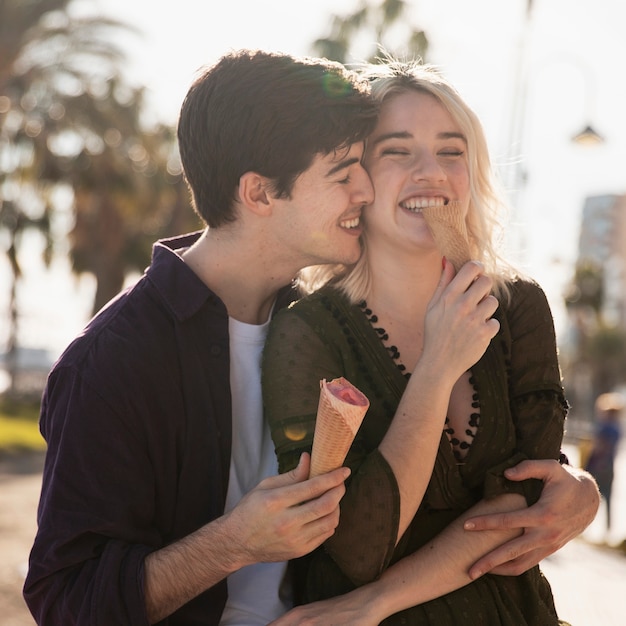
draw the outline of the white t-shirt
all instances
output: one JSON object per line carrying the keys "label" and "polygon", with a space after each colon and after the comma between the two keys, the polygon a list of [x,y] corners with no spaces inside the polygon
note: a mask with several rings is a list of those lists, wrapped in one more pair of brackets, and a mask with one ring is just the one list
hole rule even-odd
{"label": "white t-shirt", "polygon": [[[232,403],[232,428],[233,434],[229,482],[225,510],[229,511],[253,488],[263,479],[279,472],[273,444],[268,426],[263,418],[261,387],[261,356],[269,324],[251,325],[229,318],[230,348],[230,376]],[[228,577],[228,599],[219,626],[243,626],[266,625],[292,608],[291,595],[287,585],[283,585],[287,564],[281,563],[259,563],[241,569]]]}

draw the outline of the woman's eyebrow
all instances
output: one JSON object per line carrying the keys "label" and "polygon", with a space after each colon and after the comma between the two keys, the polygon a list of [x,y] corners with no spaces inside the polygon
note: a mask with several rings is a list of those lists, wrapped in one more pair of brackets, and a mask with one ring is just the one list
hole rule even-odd
{"label": "woman's eyebrow", "polygon": [[466,143],[467,143],[467,140],[464,134],[460,132],[443,132],[436,135],[440,139],[459,139]]}
{"label": "woman's eyebrow", "polygon": [[[407,131],[397,131],[395,132],[386,133],[377,137],[368,139],[368,140],[372,145],[376,145],[384,141],[391,139],[409,139],[413,137],[413,135]],[[467,139],[463,133],[455,131],[447,131],[436,134],[438,139],[459,139],[467,143]]]}
{"label": "woman's eyebrow", "polygon": [[368,142],[370,142],[374,145],[378,144],[389,139],[410,139],[413,135],[407,131],[397,131],[395,132],[386,133],[372,139],[368,139]]}

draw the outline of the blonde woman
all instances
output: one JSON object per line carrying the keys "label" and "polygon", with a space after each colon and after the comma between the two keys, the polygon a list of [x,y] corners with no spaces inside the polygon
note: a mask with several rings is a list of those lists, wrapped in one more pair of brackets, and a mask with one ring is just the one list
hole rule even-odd
{"label": "blonde woman", "polygon": [[[297,602],[308,603],[349,594],[334,601],[295,609],[276,624],[392,624],[545,626],[559,623],[549,584],[537,566],[513,577],[469,570],[478,559],[520,534],[520,529],[467,532],[462,525],[476,514],[518,511],[538,501],[541,481],[508,481],[504,471],[527,459],[558,459],[567,407],[560,376],[552,318],[545,295],[537,284],[516,274],[497,254],[494,235],[500,203],[493,180],[486,142],[479,121],[457,93],[431,66],[390,62],[370,70],[372,93],[382,106],[377,127],[367,141],[364,163],[373,181],[376,199],[363,213],[363,253],[356,265],[317,267],[303,277],[303,287],[314,292],[274,318],[264,352],[264,403],[282,472],[295,468],[301,453],[311,448],[320,380],[344,376],[368,396],[371,405],[347,458],[351,471],[336,533],[312,554],[293,562]],[[420,211],[425,206],[453,206],[464,215],[473,260],[456,270],[441,254]]]}

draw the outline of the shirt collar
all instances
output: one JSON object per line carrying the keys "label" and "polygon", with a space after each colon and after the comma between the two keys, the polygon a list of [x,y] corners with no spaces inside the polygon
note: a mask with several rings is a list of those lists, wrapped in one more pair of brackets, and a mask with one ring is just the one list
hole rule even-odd
{"label": "shirt collar", "polygon": [[[192,246],[202,234],[203,230],[187,234],[160,240],[153,245],[152,254],[152,262],[146,273],[147,279],[151,281],[166,304],[177,318],[182,321],[193,316],[206,304],[221,310],[222,314],[227,316],[226,307],[218,296],[208,287],[201,280],[187,265],[176,251]],[[295,291],[292,285],[287,285],[278,291],[275,312],[295,299]]]}
{"label": "shirt collar", "polygon": [[206,286],[200,279],[187,265],[176,251],[193,245],[201,236],[202,230],[192,233],[157,241],[153,246],[151,264],[147,271],[147,279],[151,281],[167,306],[180,321],[186,320],[194,315],[207,303],[222,309],[225,316],[226,310],[224,305],[217,295]]}

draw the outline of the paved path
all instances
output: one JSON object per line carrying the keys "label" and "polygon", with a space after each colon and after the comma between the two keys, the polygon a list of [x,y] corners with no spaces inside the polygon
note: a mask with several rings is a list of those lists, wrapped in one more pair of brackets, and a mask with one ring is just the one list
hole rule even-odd
{"label": "paved path", "polygon": [[[552,586],[559,616],[575,626],[626,626],[626,611],[623,604],[626,599],[626,553],[615,548],[626,541],[626,441],[622,441],[616,461],[612,511],[612,529],[607,534],[604,503],[601,504],[596,518],[580,538],[568,544],[558,552],[544,560],[541,567]],[[577,465],[579,460],[578,451],[575,447],[565,445],[565,450],[572,464]]]}
{"label": "paved path", "polygon": [[28,559],[28,555],[36,529],[36,511],[41,483],[42,455],[28,455],[15,458],[0,458],[0,626],[34,626],[34,621],[23,601],[21,593]]}
{"label": "paved path", "polygon": [[559,617],[575,626],[626,626],[626,614],[624,610],[624,601],[626,593],[626,555],[616,550],[588,543],[583,537],[570,542],[559,551],[542,562],[541,568],[551,585]]}

